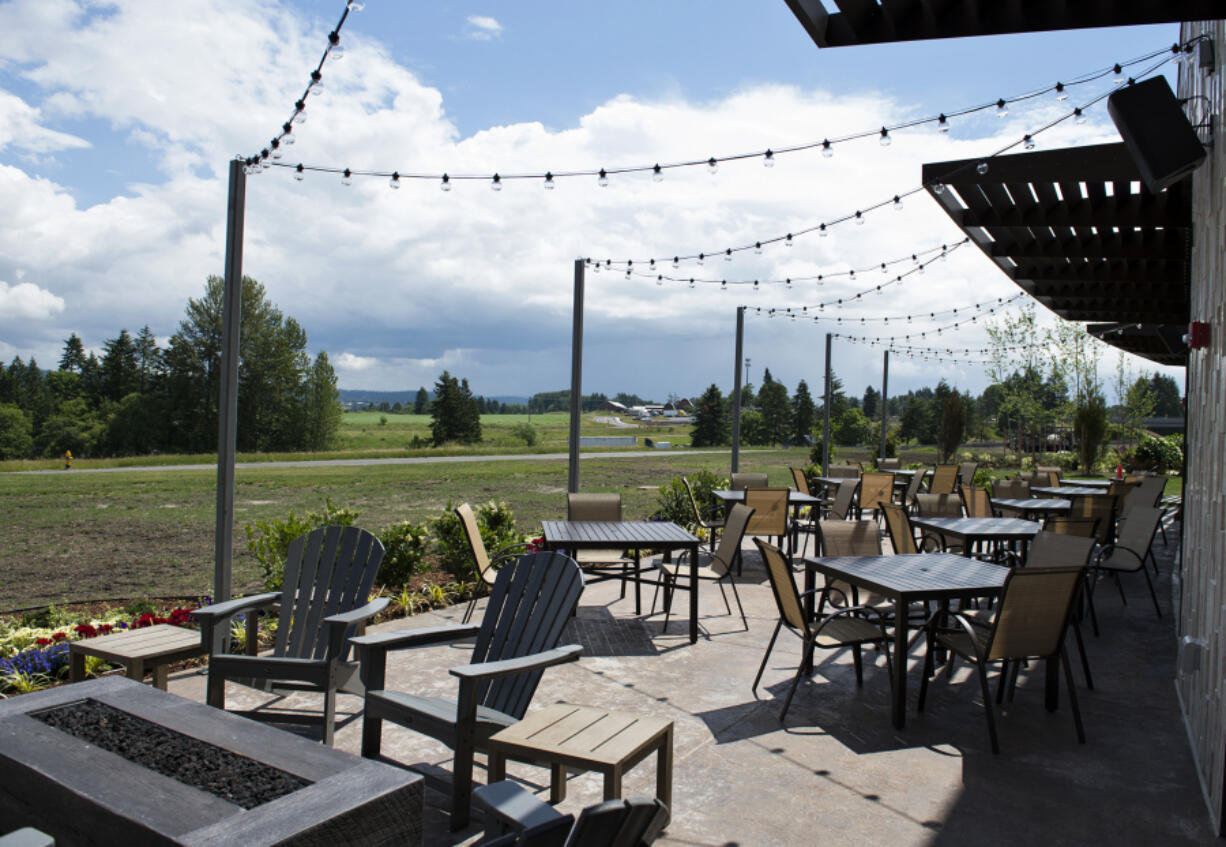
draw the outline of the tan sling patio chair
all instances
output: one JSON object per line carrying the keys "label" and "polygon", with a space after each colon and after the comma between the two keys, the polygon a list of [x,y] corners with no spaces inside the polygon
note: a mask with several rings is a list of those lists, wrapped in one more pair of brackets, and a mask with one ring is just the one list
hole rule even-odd
{"label": "tan sling patio chair", "polygon": [[732,490],[745,490],[749,488],[764,488],[768,486],[768,475],[764,473],[749,473],[742,472],[738,473],[732,473],[730,477],[730,485]]}
{"label": "tan sling patio chair", "polygon": [[[731,571],[734,560],[738,560],[741,544],[753,514],[753,508],[739,502],[729,511],[728,519],[716,551],[711,556],[699,556],[698,581],[714,581],[719,586],[727,612],[731,616],[731,611],[724,587],[725,580],[731,585],[745,629],[748,630],[748,624]],[[665,561],[662,557],[651,561],[660,570],[661,580],[653,597],[652,608],[653,615],[661,584],[664,590],[665,619],[662,632],[667,631],[673,595],[677,589],[695,591],[699,587],[689,583],[691,569],[687,551],[674,561]],[[679,584],[679,579],[684,579],[685,583]]]}
{"label": "tan sling patio chair", "polygon": [[1090,609],[1095,632],[1098,632],[1093,600],[1095,584],[1100,574],[1109,573],[1116,579],[1121,599],[1126,604],[1126,599],[1119,578],[1120,574],[1140,571],[1144,575],[1158,618],[1163,616],[1146,565],[1146,559],[1152,557],[1151,547],[1161,518],[1161,510],[1154,507],[1135,507],[1120,524],[1118,537],[1113,544],[1107,544],[1099,552],[1092,564],[1090,588],[1088,593]]}
{"label": "tan sling patio chair", "polygon": [[928,492],[934,494],[953,494],[956,490],[959,466],[951,464],[937,465],[931,478],[929,485]]}
{"label": "tan sling patio chair", "polygon": [[880,517],[880,502],[893,503],[895,474],[888,472],[866,472],[861,478],[859,497],[859,512],[862,518],[866,510],[873,510]]}
{"label": "tan sling patio chair", "polygon": [[[497,566],[528,551],[528,543],[517,543],[498,550],[492,558],[488,553],[483,542],[476,516],[468,503],[463,503],[453,511],[460,520],[479,580],[488,588],[493,586],[496,576]],[[471,617],[479,595],[474,591],[462,619],[462,623],[467,623]]]}

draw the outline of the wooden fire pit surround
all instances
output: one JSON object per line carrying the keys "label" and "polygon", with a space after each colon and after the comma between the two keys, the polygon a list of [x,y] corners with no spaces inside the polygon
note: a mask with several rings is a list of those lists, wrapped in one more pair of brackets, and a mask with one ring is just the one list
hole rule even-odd
{"label": "wooden fire pit surround", "polygon": [[345,753],[278,729],[199,704],[118,676],[49,689],[0,702],[0,818],[6,831],[24,826],[36,827],[65,844],[103,844],[200,845],[207,844],[380,845],[421,845],[424,783],[420,775]]}

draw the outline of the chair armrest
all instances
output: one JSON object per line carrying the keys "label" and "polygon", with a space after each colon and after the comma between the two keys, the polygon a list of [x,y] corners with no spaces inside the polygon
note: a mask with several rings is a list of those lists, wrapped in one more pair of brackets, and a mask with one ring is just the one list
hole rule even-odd
{"label": "chair armrest", "polygon": [[209,606],[191,610],[190,615],[203,623],[208,621],[213,623],[241,612],[270,605],[281,598],[281,592],[269,592],[216,603]]}
{"label": "chair armrest", "polygon": [[554,665],[576,661],[582,652],[582,645],[570,644],[527,656],[491,662],[478,663],[454,667],[449,672],[462,680],[483,681],[549,667]]}
{"label": "chair armrest", "polygon": [[356,649],[360,667],[360,678],[367,691],[383,689],[386,670],[386,658],[389,651],[452,641],[475,636],[480,630],[479,624],[462,624],[359,636],[349,639],[348,643]]}
{"label": "chair armrest", "polygon": [[836,618],[850,616],[857,616],[861,613],[867,613],[876,618],[879,626],[881,626],[884,619],[880,612],[871,606],[860,605],[841,609],[828,615],[815,625],[815,630],[819,631],[828,623]]}
{"label": "chair armrest", "polygon": [[495,561],[513,555],[516,551],[523,550],[527,550],[532,546],[530,542],[517,542],[502,547],[491,555],[491,561]]}
{"label": "chair armrest", "polygon": [[931,628],[938,617],[943,615],[955,619],[968,637],[975,652],[974,659],[982,664],[984,658],[980,651],[981,647],[976,631],[975,624],[962,613],[937,611],[929,620],[925,628]]}
{"label": "chair armrest", "polygon": [[324,623],[330,625],[342,625],[346,626],[372,617],[389,605],[390,599],[382,596],[348,612],[336,614],[324,618]]}

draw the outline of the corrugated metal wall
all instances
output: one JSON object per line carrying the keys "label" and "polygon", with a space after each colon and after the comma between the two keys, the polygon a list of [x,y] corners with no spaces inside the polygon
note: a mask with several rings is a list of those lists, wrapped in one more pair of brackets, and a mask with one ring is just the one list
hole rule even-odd
{"label": "corrugated metal wall", "polygon": [[1179,634],[1182,643],[1176,683],[1207,802],[1219,833],[1223,832],[1226,791],[1226,643],[1222,642],[1226,613],[1226,373],[1226,165],[1226,134],[1222,125],[1226,112],[1222,66],[1226,59],[1226,21],[1183,24],[1184,41],[1203,33],[1213,38],[1217,69],[1209,74],[1196,64],[1180,70],[1179,96],[1195,98],[1184,107],[1194,125],[1212,113],[1216,140],[1206,163],[1194,175],[1194,232],[1191,291],[1191,320],[1211,324],[1210,347],[1189,354],[1187,469],[1185,489]]}

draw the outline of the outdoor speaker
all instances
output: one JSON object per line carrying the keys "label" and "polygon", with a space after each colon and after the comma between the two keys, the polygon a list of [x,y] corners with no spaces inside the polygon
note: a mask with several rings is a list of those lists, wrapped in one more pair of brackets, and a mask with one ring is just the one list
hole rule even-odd
{"label": "outdoor speaker", "polygon": [[1182,109],[1164,76],[1157,76],[1118,90],[1108,97],[1108,111],[1140,173],[1142,182],[1150,191],[1155,193],[1184,178],[1199,166],[1206,157],[1205,149]]}

